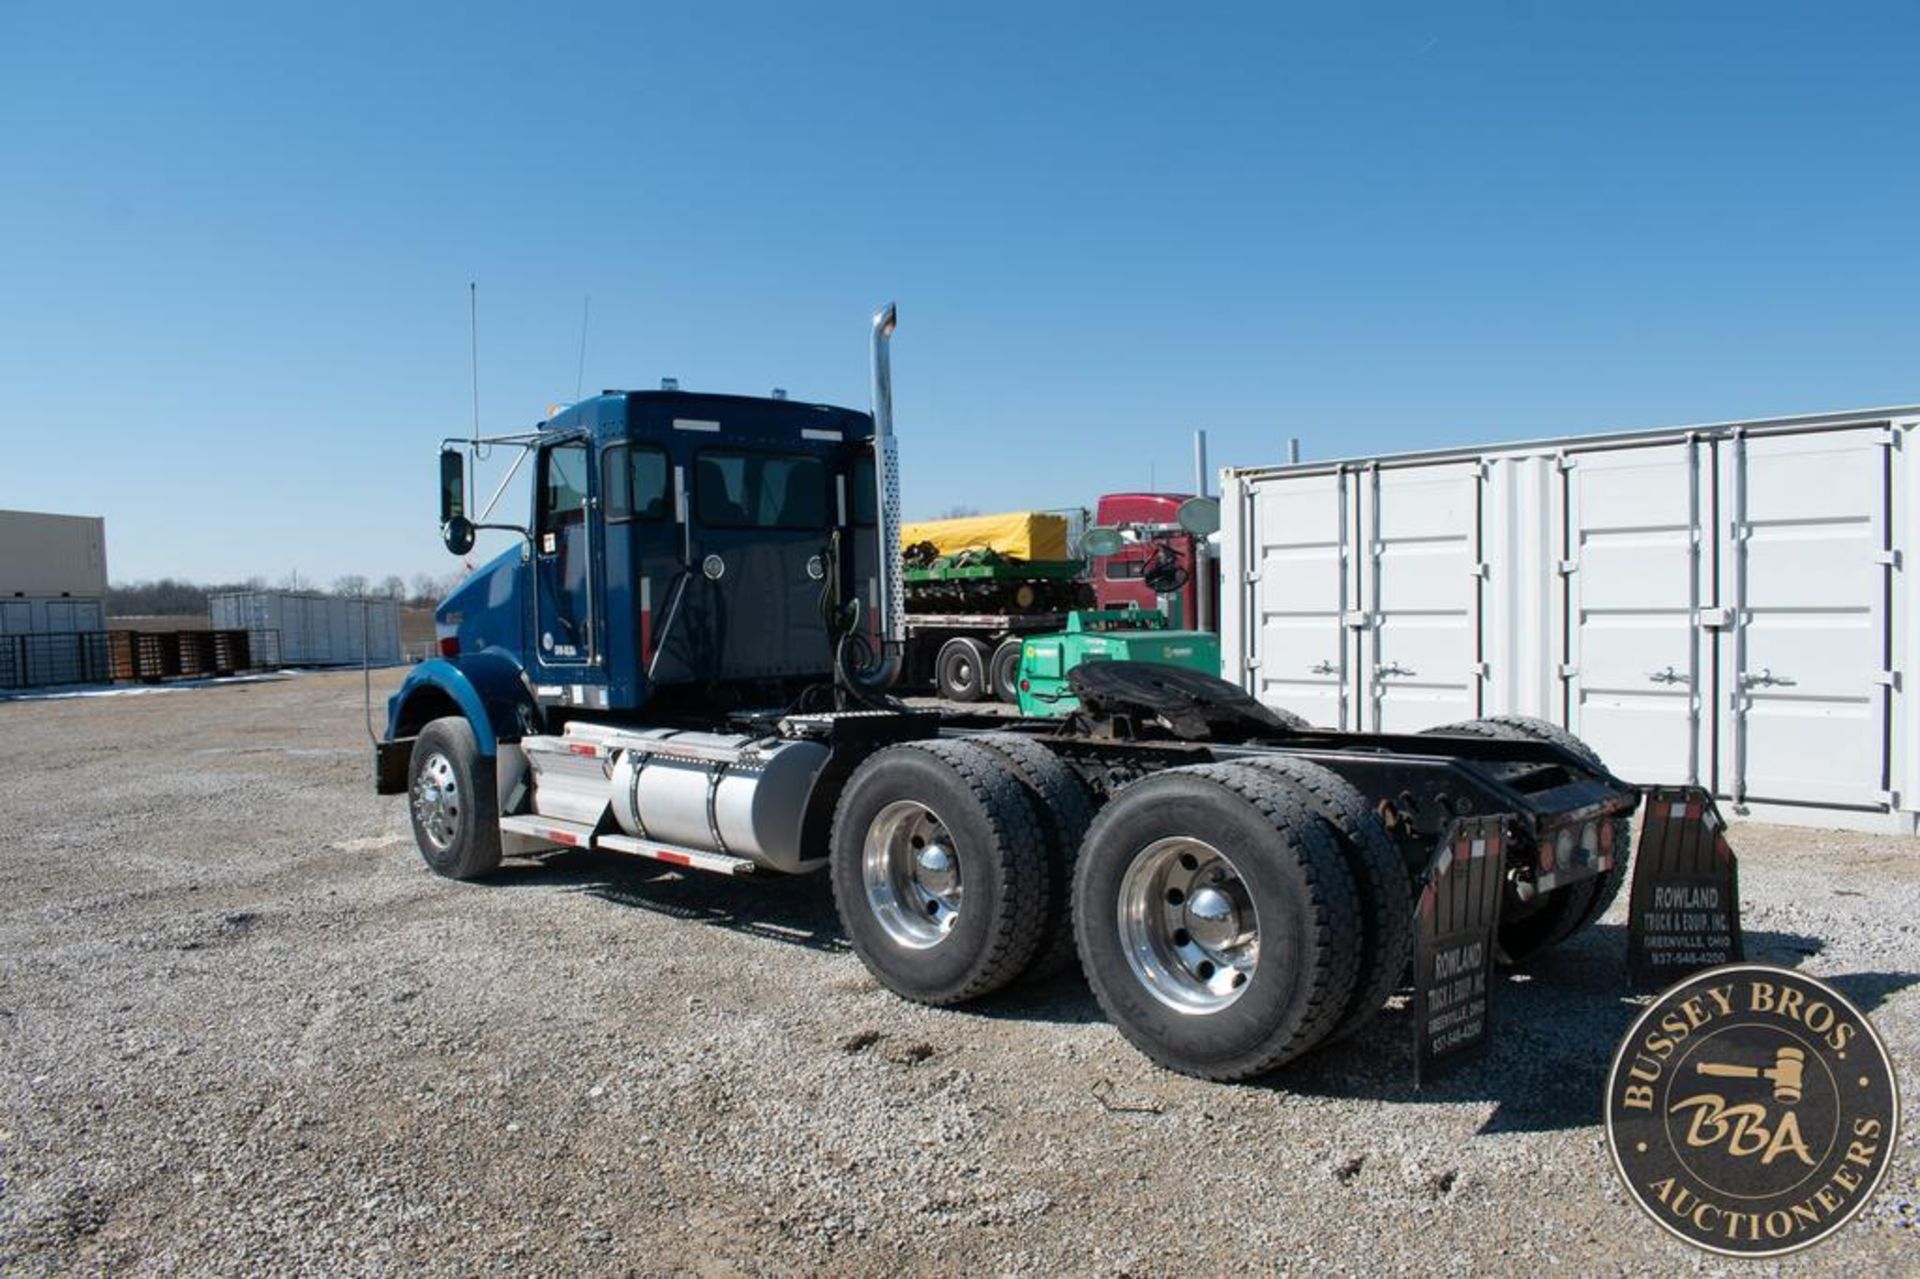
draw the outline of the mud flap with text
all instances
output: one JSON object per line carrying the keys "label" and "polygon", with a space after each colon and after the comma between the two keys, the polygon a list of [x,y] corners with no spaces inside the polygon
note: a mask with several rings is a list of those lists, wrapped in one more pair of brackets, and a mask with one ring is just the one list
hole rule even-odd
{"label": "mud flap with text", "polygon": [[1737,861],[1725,838],[1726,825],[1709,794],[1699,787],[1648,787],[1632,874],[1628,936],[1630,982],[1636,991],[1663,990],[1699,970],[1743,961],[1743,947],[1739,910]]}
{"label": "mud flap with text", "polygon": [[1484,1054],[1490,1043],[1490,1005],[1498,923],[1505,882],[1505,817],[1456,820],[1436,849],[1426,885],[1420,893],[1416,923],[1413,1006],[1416,1038],[1416,1086],[1424,1086],[1455,1066]]}

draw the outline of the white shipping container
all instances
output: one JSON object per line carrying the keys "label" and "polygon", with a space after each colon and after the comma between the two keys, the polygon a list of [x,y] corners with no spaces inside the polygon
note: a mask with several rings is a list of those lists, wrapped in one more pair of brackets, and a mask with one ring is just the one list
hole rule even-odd
{"label": "white shipping container", "polygon": [[103,598],[107,590],[104,518],[0,509],[0,598],[35,596]]}
{"label": "white shipping container", "polygon": [[391,600],[360,600],[310,593],[261,591],[215,594],[208,603],[212,628],[248,630],[254,660],[293,666],[361,665],[364,649],[373,665],[395,664],[402,660],[397,605]]}
{"label": "white shipping container", "polygon": [[103,599],[91,598],[18,596],[0,599],[0,635],[45,634],[96,632],[104,628],[105,608]]}
{"label": "white shipping container", "polygon": [[1920,650],[1920,600],[1909,586],[1920,407],[1658,430],[1224,472],[1222,661],[1227,676],[1261,699],[1333,728],[1400,733],[1501,712],[1534,715],[1569,727],[1630,782],[1704,784],[1740,813],[1774,821],[1915,833],[1920,810],[1920,720],[1904,683]]}

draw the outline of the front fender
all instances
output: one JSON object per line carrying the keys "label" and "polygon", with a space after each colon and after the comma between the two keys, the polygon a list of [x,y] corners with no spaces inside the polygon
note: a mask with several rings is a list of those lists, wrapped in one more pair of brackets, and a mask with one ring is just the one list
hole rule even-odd
{"label": "front fender", "polygon": [[431,659],[416,666],[389,702],[388,740],[393,743],[416,735],[426,722],[457,711],[471,723],[480,754],[493,756],[500,741],[515,741],[525,734],[539,730],[541,713],[518,663],[495,649],[454,659]]}

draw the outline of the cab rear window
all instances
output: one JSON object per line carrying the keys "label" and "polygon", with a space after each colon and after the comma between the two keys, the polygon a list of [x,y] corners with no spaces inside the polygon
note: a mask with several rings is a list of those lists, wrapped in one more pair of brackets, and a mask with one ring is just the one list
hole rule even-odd
{"label": "cab rear window", "polygon": [[701,524],[719,528],[822,529],[831,525],[829,475],[823,459],[814,456],[710,449],[695,457],[695,516]]}

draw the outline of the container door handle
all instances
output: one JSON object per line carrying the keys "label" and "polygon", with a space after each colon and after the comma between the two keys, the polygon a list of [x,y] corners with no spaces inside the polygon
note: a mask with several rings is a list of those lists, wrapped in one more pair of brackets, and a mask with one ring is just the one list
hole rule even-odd
{"label": "container door handle", "polygon": [[1323,659],[1309,669],[1310,673],[1325,675],[1331,675],[1338,673],[1338,668],[1331,660]]}
{"label": "container door handle", "polygon": [[1764,686],[1794,686],[1798,681],[1790,677],[1775,676],[1769,668],[1762,668],[1761,672],[1745,674],[1742,678],[1742,682],[1745,687]]}
{"label": "container door handle", "polygon": [[1650,681],[1665,684],[1685,684],[1690,682],[1687,676],[1676,671],[1672,665],[1668,665],[1663,670],[1649,673],[1648,677]]}

